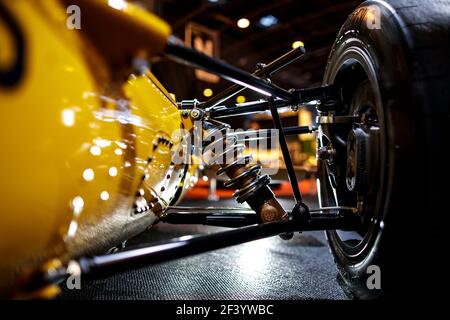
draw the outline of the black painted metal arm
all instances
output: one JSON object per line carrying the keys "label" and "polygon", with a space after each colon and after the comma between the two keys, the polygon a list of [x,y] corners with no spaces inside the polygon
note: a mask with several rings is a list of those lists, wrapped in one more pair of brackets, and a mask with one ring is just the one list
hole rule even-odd
{"label": "black painted metal arm", "polygon": [[310,221],[306,224],[301,225],[297,220],[288,220],[249,226],[223,232],[208,235],[184,237],[177,240],[163,244],[150,247],[121,252],[110,255],[106,255],[89,258],[81,258],[78,262],[80,266],[82,273],[92,276],[98,276],[109,275],[114,272],[119,272],[150,265],[205,252],[219,249],[277,235],[288,232],[303,231],[324,230],[345,229],[354,227],[354,215],[315,214],[311,216]]}
{"label": "black painted metal arm", "polygon": [[[253,73],[256,76],[265,78],[301,57],[305,52],[304,47],[299,47],[292,50],[280,57],[271,62],[266,65],[262,65],[258,70]],[[237,85],[233,85],[223,91],[204,103],[203,107],[206,108],[213,107],[218,105],[237,94],[245,89],[241,86]]]}
{"label": "black painted metal arm", "polygon": [[[329,108],[331,107],[336,108],[342,104],[341,91],[340,87],[333,85],[324,85],[324,86],[313,88],[299,89],[294,91],[298,97],[297,105],[304,105],[316,101],[319,108]],[[222,105],[218,105],[209,109],[210,117],[215,119],[226,118],[232,116],[238,116],[269,111],[270,111],[269,101],[264,99],[264,100],[253,101],[241,104],[231,103]],[[279,109],[293,106],[292,103],[277,99],[274,99],[274,105]],[[199,103],[204,109],[208,104],[209,100],[205,103]]]}
{"label": "black painted metal arm", "polygon": [[203,212],[200,210],[196,211],[195,209],[192,210],[178,210],[170,212],[161,218],[162,222],[173,224],[197,224],[213,226],[229,227],[234,228],[251,225],[259,223],[258,217],[253,211],[240,211],[236,210],[232,212],[221,212],[221,210],[216,210],[216,212]]}
{"label": "black painted metal arm", "polygon": [[[84,278],[88,277],[99,278],[109,276],[114,273],[126,271],[162,262],[232,246],[289,232],[321,230],[352,229],[357,225],[359,217],[351,210],[343,210],[343,214],[312,213],[308,222],[300,219],[292,219],[256,225],[251,225],[228,231],[199,236],[187,236],[165,243],[148,247],[124,251],[116,253],[91,257],[82,257],[69,263],[73,268],[60,267],[47,272],[35,274],[32,281],[27,285],[26,290],[33,290],[60,281],[73,274],[69,269],[76,270]],[[175,215],[171,218],[173,223],[185,223],[189,218]]]}
{"label": "black painted metal arm", "polygon": [[237,84],[251,89],[267,96],[273,96],[288,102],[294,103],[298,100],[298,96],[294,93],[290,92],[256,76],[223,62],[207,56],[194,50],[178,44],[173,41],[169,41],[165,50],[165,54],[170,58],[211,72],[219,75],[223,78],[233,82]]}

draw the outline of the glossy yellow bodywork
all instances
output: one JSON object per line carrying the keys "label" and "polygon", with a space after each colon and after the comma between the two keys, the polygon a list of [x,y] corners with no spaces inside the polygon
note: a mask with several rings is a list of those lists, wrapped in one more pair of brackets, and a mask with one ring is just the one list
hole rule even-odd
{"label": "glossy yellow bodywork", "polygon": [[[0,5],[14,18],[25,40],[24,73],[19,83],[12,87],[0,85],[0,109],[2,113],[0,176],[0,292],[7,292],[16,285],[22,274],[40,267],[47,261],[57,257],[63,262],[72,257],[106,249],[149,227],[169,204],[177,201],[177,190],[183,186],[188,171],[185,166],[171,164],[171,155],[179,141],[173,141],[172,133],[180,128],[181,120],[175,102],[149,71],[144,74],[130,74],[127,81],[121,82],[124,74],[118,75],[118,70],[131,70],[131,62],[124,58],[144,53],[149,57],[161,51],[170,33],[170,28],[156,17],[130,4],[120,7],[110,7],[106,1],[70,1],[82,7],[82,23],[93,11],[98,16],[111,17],[112,28],[139,29],[140,38],[123,39],[124,47],[117,46],[114,52],[108,52],[101,43],[105,38],[120,44],[117,34],[101,34],[90,25],[82,25],[82,30],[69,30],[66,25],[65,1],[47,0],[43,1],[21,0],[17,1],[0,1]],[[0,19],[0,71],[12,63],[16,48],[7,26]]]}

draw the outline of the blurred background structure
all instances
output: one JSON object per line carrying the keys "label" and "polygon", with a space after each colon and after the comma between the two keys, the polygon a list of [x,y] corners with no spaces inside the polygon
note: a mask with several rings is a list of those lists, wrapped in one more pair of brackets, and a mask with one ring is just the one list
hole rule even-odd
{"label": "blurred background structure", "polygon": [[[141,0],[137,1],[170,23],[176,36],[197,49],[214,56],[248,71],[253,71],[258,62],[268,62],[287,52],[294,46],[304,44],[308,53],[302,60],[276,74],[274,81],[281,86],[287,88],[296,88],[320,85],[327,58],[338,31],[346,18],[361,1],[354,0],[224,0]],[[179,99],[196,98],[205,100],[205,95],[215,94],[227,86],[226,81],[215,82],[213,78],[208,80],[200,76],[199,83],[189,83],[194,87],[187,89]],[[167,83],[168,89],[174,89],[175,83]],[[169,78],[169,74],[161,76]]]}

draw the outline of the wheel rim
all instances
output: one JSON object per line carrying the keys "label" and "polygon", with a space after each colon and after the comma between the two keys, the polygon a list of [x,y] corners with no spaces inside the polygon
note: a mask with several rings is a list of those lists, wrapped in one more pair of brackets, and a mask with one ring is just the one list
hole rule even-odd
{"label": "wheel rim", "polygon": [[[346,93],[349,107],[343,112],[347,115],[354,115],[363,116],[368,121],[366,126],[362,125],[362,132],[369,130],[377,130],[378,145],[378,155],[373,162],[379,164],[376,169],[377,182],[377,190],[363,197],[361,224],[359,230],[351,231],[340,230],[327,232],[328,237],[332,239],[337,245],[334,249],[340,251],[340,255],[353,263],[357,263],[363,260],[375,242],[377,236],[382,228],[382,217],[384,196],[384,176],[385,170],[382,164],[385,163],[386,155],[385,145],[386,131],[382,101],[375,70],[375,65],[371,59],[366,48],[360,42],[355,46],[350,46],[345,49],[338,60],[334,63],[334,67],[329,69],[325,78],[325,84],[339,84],[345,87],[347,78],[353,79],[352,88],[347,88]],[[319,199],[322,206],[331,205],[358,206],[358,199],[354,200],[348,195],[343,195],[349,190],[342,190],[333,179],[326,164],[319,165],[319,177],[321,181],[319,188]],[[322,131],[319,137],[318,145],[323,146],[329,139]],[[345,140],[345,135],[339,138]],[[351,171],[347,166],[347,173]],[[374,173],[373,167],[370,172]]]}

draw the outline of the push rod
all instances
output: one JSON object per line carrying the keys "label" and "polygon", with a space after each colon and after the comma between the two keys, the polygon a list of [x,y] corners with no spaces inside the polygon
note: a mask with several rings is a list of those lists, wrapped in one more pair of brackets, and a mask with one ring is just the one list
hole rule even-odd
{"label": "push rod", "polygon": [[269,98],[269,105],[273,120],[275,128],[278,129],[280,133],[279,138],[279,142],[285,164],[287,171],[289,180],[293,191],[294,197],[297,203],[302,203],[302,197],[295,172],[291,157],[290,156],[281,120],[278,111],[274,102],[273,98]]}

